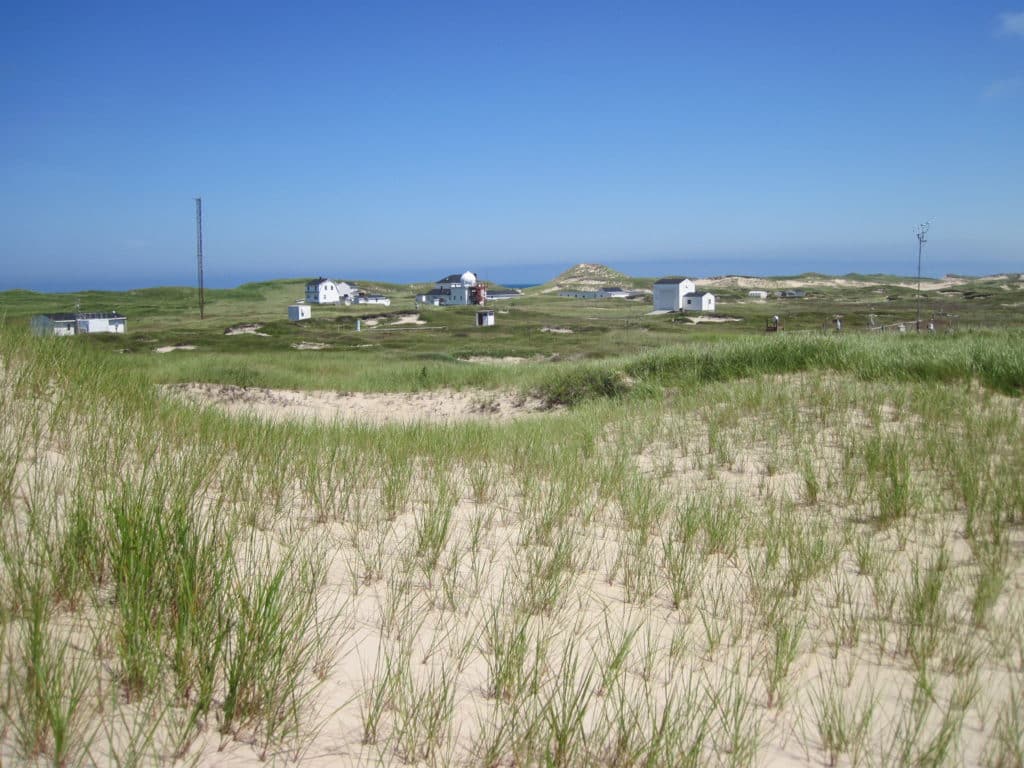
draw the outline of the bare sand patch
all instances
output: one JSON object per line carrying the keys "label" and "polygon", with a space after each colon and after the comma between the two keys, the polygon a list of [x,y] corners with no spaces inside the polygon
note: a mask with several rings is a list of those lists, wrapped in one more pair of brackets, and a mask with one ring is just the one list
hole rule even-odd
{"label": "bare sand patch", "polygon": [[330,344],[319,342],[298,342],[291,344],[291,347],[295,349],[304,351],[317,350],[322,350],[330,347]]}
{"label": "bare sand patch", "polygon": [[479,419],[504,421],[551,410],[542,400],[510,392],[437,390],[412,393],[379,393],[288,390],[203,383],[187,383],[162,387],[164,392],[188,401],[204,405],[212,405],[234,415],[253,415],[272,421],[300,420],[321,422],[354,421],[372,424],[451,423]]}
{"label": "bare sand patch", "polygon": [[225,335],[241,335],[246,334],[269,337],[269,334],[261,332],[263,325],[258,323],[252,323],[248,324],[242,324],[230,327],[225,330]]}
{"label": "bare sand patch", "polygon": [[392,315],[378,315],[368,316],[360,319],[362,325],[369,328],[377,327],[383,325],[393,326],[398,325],[425,325],[426,321],[420,319],[419,313],[404,313],[396,316]]}
{"label": "bare sand patch", "polygon": [[484,356],[470,356],[461,359],[465,362],[480,364],[495,364],[514,365],[526,362],[528,358],[515,356],[494,357]]}
{"label": "bare sand patch", "polygon": [[687,317],[692,324],[711,323],[718,323],[741,322],[741,318],[724,317],[692,316]]}
{"label": "bare sand patch", "polygon": [[419,314],[415,313],[403,314],[391,323],[393,325],[411,324],[418,325],[425,325],[426,321],[420,319]]}
{"label": "bare sand patch", "polygon": [[556,327],[549,327],[545,326],[540,329],[542,333],[543,332],[559,334],[571,334],[575,332],[571,329]]}
{"label": "bare sand patch", "polygon": [[196,345],[169,345],[156,348],[153,352],[162,354],[177,351],[187,351],[196,349]]}

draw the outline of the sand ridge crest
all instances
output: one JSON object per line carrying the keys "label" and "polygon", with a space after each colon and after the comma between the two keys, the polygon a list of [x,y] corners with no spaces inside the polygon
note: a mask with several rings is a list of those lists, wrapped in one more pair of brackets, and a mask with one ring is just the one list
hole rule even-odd
{"label": "sand ridge crest", "polygon": [[374,424],[450,423],[483,419],[505,421],[552,410],[543,400],[513,392],[475,390],[471,391],[443,390],[391,393],[307,391],[192,382],[183,384],[166,385],[161,389],[167,395],[202,405],[211,405],[233,415],[247,415],[273,421],[300,420],[322,422],[350,421]]}

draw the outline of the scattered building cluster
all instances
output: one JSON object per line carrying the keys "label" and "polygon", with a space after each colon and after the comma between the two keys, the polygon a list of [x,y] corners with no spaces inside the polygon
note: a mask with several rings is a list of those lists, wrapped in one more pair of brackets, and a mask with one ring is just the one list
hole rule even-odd
{"label": "scattered building cluster", "polygon": [[333,304],[372,304],[390,306],[390,298],[377,294],[370,294],[360,290],[356,285],[341,281],[335,281],[322,277],[307,282],[305,289],[305,303],[310,304],[324,305]]}
{"label": "scattered building cluster", "polygon": [[416,303],[433,306],[462,305],[483,305],[488,297],[486,284],[479,281],[476,274],[470,271],[459,274],[452,274],[438,280],[434,288],[427,292],[416,296]]}
{"label": "scattered building cluster", "polygon": [[66,336],[91,333],[126,333],[126,317],[116,311],[93,313],[77,311],[73,313],[62,313],[42,314],[33,316],[31,320],[31,329],[34,334],[44,336]]}
{"label": "scattered building cluster", "polygon": [[340,304],[347,298],[350,302],[353,292],[353,288],[350,284],[343,282],[337,282],[321,277],[307,282],[305,289],[305,300],[307,304]]}
{"label": "scattered building cluster", "polygon": [[709,312],[715,311],[715,295],[709,292],[698,292],[692,280],[682,277],[669,276],[659,279],[654,284],[653,293],[654,311],[686,311]]}

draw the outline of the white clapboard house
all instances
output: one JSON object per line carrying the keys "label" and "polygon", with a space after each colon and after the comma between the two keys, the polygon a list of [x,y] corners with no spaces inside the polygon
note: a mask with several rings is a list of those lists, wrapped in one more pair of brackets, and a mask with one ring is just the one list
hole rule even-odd
{"label": "white clapboard house", "polygon": [[655,311],[692,311],[711,312],[715,310],[715,296],[709,292],[698,292],[693,281],[683,277],[670,276],[659,279],[653,285],[653,302]]}
{"label": "white clapboard house", "polygon": [[307,304],[337,304],[350,302],[355,292],[354,286],[342,281],[336,281],[321,277],[306,283],[305,290],[305,300]]}

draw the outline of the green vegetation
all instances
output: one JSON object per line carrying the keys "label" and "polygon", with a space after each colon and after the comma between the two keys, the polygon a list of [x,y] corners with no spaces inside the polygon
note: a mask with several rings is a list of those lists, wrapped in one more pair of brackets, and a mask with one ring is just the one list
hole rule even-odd
{"label": "green vegetation", "polygon": [[[379,325],[356,334],[348,307],[299,327],[280,320],[266,297],[290,287],[265,283],[223,300],[209,324],[175,322],[170,292],[122,338],[33,339],[10,306],[0,340],[0,757],[15,764],[156,764],[217,759],[286,761],[324,753],[353,764],[756,765],[785,749],[822,764],[1019,764],[1024,658],[1024,410],[1024,338],[1019,328],[912,334],[795,332],[764,335],[762,318],[782,302],[721,308],[744,322],[702,327],[647,314],[643,304],[580,302],[533,295],[501,306],[497,328],[475,329],[468,309],[422,311],[425,326]],[[162,397],[157,384],[179,381],[390,392],[442,389],[510,389],[570,407],[503,423],[481,418],[446,424],[272,423]],[[225,325],[261,321],[268,336],[225,336]],[[155,345],[195,342],[195,352],[147,354]],[[529,358],[515,366],[466,361],[476,356]],[[298,340],[329,342],[325,351],[296,351]]]}
{"label": "green vegetation", "polygon": [[[445,388],[543,388],[553,402],[574,403],[593,395],[620,395],[634,383],[673,387],[745,377],[757,373],[829,370],[865,378],[982,379],[985,384],[1006,393],[1021,385],[1014,349],[1021,337],[988,334],[1022,329],[1022,283],[1015,277],[982,279],[924,293],[921,303],[922,318],[938,317],[936,334],[867,333],[869,326],[914,321],[917,293],[892,277],[846,276],[840,286],[811,275],[806,299],[747,300],[745,287],[716,287],[720,323],[693,323],[682,314],[652,315],[650,300],[577,300],[558,297],[543,287],[528,289],[522,298],[494,303],[498,323],[492,328],[475,328],[473,307],[417,309],[412,298],[424,286],[372,285],[394,297],[393,307],[315,307],[313,320],[295,323],[285,320],[285,306],[302,293],[303,280],[273,281],[208,292],[207,319],[199,321],[193,288],[154,288],[120,293],[40,294],[16,290],[0,294],[3,323],[23,328],[33,313],[73,310],[77,301],[86,310],[117,309],[127,315],[129,334],[97,334],[66,341],[126,355],[125,365],[160,383],[196,381],[244,386],[352,391],[408,391]],[[545,363],[496,369],[465,361],[505,356]],[[786,330],[768,343],[762,332],[768,319],[778,314]],[[834,334],[829,321],[842,314],[845,332]],[[192,346],[166,355],[151,354],[156,348]],[[228,334],[227,330],[246,325],[259,333]],[[412,312],[420,316],[417,324],[396,322]],[[612,364],[580,367],[581,360]],[[576,280],[574,269],[556,280]],[[835,342],[819,344],[818,335],[833,337]],[[635,279],[637,287],[650,287],[650,280]],[[740,336],[746,344],[721,344]],[[887,338],[877,344],[863,336]]]}

